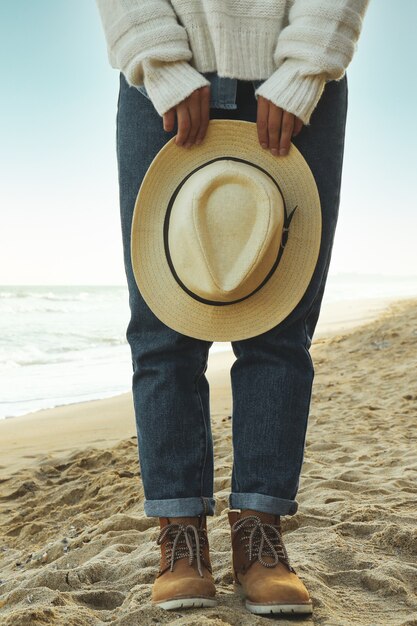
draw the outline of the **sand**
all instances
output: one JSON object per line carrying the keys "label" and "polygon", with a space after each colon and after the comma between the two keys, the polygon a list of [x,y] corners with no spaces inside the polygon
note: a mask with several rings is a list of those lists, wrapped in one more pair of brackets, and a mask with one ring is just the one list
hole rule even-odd
{"label": "sand", "polygon": [[[216,515],[207,519],[214,575],[217,585],[218,607],[168,612],[150,605],[150,592],[159,562],[159,549],[154,542],[158,533],[158,519],[144,517],[132,404],[130,394],[106,400],[66,406],[0,422],[1,459],[0,500],[0,626],[52,625],[86,626],[110,623],[120,626],[171,624],[179,626],[215,626],[264,624],[274,618],[257,617],[247,612],[242,599],[233,593],[227,505],[232,462],[230,382],[228,372],[235,356],[230,352],[210,354],[209,371],[214,446]],[[283,517],[284,540],[291,562],[309,590],[314,609],[312,617],[276,618],[281,624],[320,624],[326,626],[417,626],[417,390],[416,379],[417,349],[417,300],[392,303],[388,309],[374,308],[369,315],[379,318],[357,328],[360,316],[354,306],[342,325],[323,318],[312,349],[316,373],[296,515]]]}

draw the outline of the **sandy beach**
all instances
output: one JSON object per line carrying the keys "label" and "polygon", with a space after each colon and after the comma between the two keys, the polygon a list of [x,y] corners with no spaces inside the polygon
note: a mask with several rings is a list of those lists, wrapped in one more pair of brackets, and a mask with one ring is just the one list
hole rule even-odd
{"label": "sandy beach", "polygon": [[[110,623],[120,626],[170,624],[178,626],[226,626],[264,624],[272,618],[257,617],[247,612],[242,599],[233,593],[227,503],[232,465],[230,367],[235,358],[231,350],[210,354],[208,375],[211,391],[211,412],[215,454],[215,483],[216,515],[207,519],[218,605],[214,608],[168,612],[151,606],[150,593],[159,562],[159,549],[155,543],[159,528],[157,518],[145,518],[131,394],[98,401],[76,404],[0,421],[1,462],[0,469],[0,626],[95,626]],[[342,320],[329,305],[323,313],[311,351],[316,371],[301,481],[297,499],[300,507],[295,515],[282,518],[285,544],[292,564],[307,586],[313,601],[313,616],[276,619],[283,624],[319,624],[325,626],[417,626],[417,382],[417,300],[391,302],[346,303]]]}

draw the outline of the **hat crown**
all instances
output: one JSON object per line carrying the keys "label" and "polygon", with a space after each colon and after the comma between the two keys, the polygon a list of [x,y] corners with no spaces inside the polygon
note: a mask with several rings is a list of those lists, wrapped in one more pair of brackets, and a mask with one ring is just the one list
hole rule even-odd
{"label": "hat crown", "polygon": [[228,302],[245,297],[258,287],[270,271],[278,255],[285,215],[284,201],[277,186],[265,172],[249,164],[228,159],[220,159],[197,170],[186,180],[176,196],[171,211],[169,227],[169,250],[174,268],[180,281],[197,296],[211,301]]}

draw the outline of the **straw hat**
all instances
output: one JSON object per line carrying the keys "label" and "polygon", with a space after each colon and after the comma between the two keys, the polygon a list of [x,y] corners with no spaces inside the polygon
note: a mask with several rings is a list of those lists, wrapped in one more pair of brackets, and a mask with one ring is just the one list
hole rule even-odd
{"label": "straw hat", "polygon": [[203,144],[186,149],[176,145],[174,136],[167,142],[154,158],[144,177],[137,196],[132,223],[131,250],[133,271],[140,293],[155,315],[169,327],[185,335],[209,341],[231,341],[249,338],[267,331],[285,319],[300,301],[310,282],[318,259],[321,237],[321,211],[319,195],[313,175],[302,155],[292,143],[288,156],[278,157],[260,147],[255,123],[238,120],[210,120]]}

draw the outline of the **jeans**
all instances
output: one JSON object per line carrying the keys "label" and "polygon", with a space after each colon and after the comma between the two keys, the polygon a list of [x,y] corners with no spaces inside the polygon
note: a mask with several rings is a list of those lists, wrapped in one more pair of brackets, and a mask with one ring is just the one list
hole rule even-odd
{"label": "jeans", "polygon": [[[314,370],[309,350],[319,314],[328,271],[338,215],[347,107],[347,75],[339,81],[328,81],[310,122],[293,140],[312,170],[320,195],[322,214],[322,238],[319,258],[309,285],[302,299],[285,320],[264,334],[231,343],[236,359],[231,367],[233,464],[229,508],[247,508],[279,515],[294,515],[298,508],[297,495],[303,459]],[[131,350],[133,371],[132,386],[138,441],[139,460],[144,492],[144,511],[146,516],[177,516],[215,515],[215,500],[213,496],[214,466],[209,399],[209,384],[205,375],[211,342],[188,337],[169,328],[156,317],[144,301],[137,287],[132,270],[130,252],[130,231],[136,197],[143,178],[154,156],[177,132],[177,124],[170,133],[163,130],[162,119],[149,99],[137,89],[129,86],[121,73],[117,118],[117,150],[122,236],[131,315],[126,334]],[[257,106],[252,82],[239,80],[237,86],[237,108],[233,110],[210,108],[210,119],[237,119],[256,122]]]}

